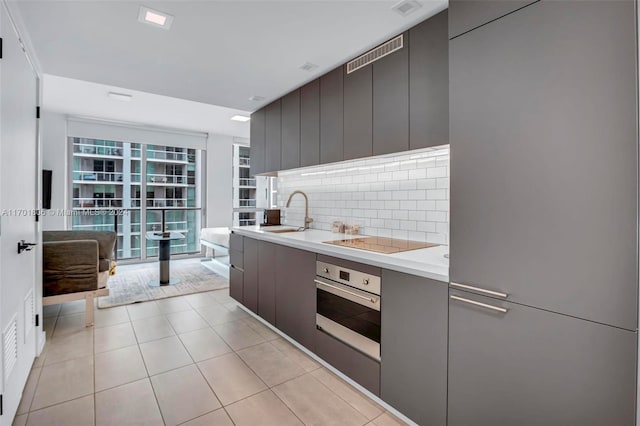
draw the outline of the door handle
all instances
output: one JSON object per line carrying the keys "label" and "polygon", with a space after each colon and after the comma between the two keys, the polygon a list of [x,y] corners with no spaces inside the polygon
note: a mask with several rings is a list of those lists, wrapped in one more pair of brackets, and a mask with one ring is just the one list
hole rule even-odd
{"label": "door handle", "polygon": [[450,285],[453,286],[463,289],[483,293],[491,296],[495,296],[503,298],[508,298],[508,294],[491,290],[489,290],[485,289],[464,284],[454,283],[456,282],[450,282]]}
{"label": "door handle", "polygon": [[344,289],[340,287],[327,283],[318,280],[314,280],[315,284],[320,284],[343,292],[370,302],[375,304],[376,303],[377,303],[379,299],[371,297],[364,296]]}
{"label": "door handle", "polygon": [[17,244],[17,253],[20,254],[24,251],[31,251],[33,247],[34,246],[38,244],[36,243],[26,243],[25,240],[20,240]]}
{"label": "door handle", "polygon": [[468,299],[453,295],[450,295],[450,298],[454,300],[466,303],[485,308],[499,312],[503,313],[507,313],[508,309],[487,304]]}

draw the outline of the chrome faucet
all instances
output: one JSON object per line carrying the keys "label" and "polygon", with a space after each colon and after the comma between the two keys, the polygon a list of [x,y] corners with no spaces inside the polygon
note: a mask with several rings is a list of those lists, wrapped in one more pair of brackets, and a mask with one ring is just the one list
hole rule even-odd
{"label": "chrome faucet", "polygon": [[286,206],[288,208],[294,195],[299,194],[300,194],[304,197],[305,201],[305,209],[304,230],[309,229],[309,224],[313,222],[313,219],[309,217],[308,210],[308,206],[309,204],[307,195],[302,191],[298,190],[297,190],[293,192],[292,192],[289,197]]}

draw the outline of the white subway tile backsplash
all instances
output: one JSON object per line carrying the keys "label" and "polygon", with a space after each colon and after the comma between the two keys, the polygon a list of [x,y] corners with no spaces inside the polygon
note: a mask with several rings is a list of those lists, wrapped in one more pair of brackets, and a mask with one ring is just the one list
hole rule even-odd
{"label": "white subway tile backsplash", "polygon": [[417,208],[417,202],[413,200],[400,200],[400,209],[405,210],[416,210]]}
{"label": "white subway tile backsplash", "polygon": [[304,219],[304,202],[302,198],[295,197],[290,208],[284,207],[290,193],[297,189],[304,191],[310,197],[309,214],[314,219],[311,228],[330,230],[334,220],[360,224],[362,234],[447,244],[449,229],[449,146],[367,159],[350,161],[281,172],[278,178],[278,206],[282,209],[285,223],[301,225]]}
{"label": "white subway tile backsplash", "polygon": [[415,168],[417,169],[410,170],[408,175],[408,179],[425,179],[426,177],[426,169],[424,168]]}
{"label": "white subway tile backsplash", "polygon": [[427,169],[427,178],[439,178],[446,177],[448,171],[447,167],[434,167],[436,168],[431,168]]}
{"label": "white subway tile backsplash", "polygon": [[440,188],[444,189],[448,189],[449,187],[449,178],[439,178],[437,179],[436,180],[436,187],[440,189]]}
{"label": "white subway tile backsplash", "polygon": [[393,209],[392,214],[393,219],[403,220],[407,220],[408,218],[408,211],[404,210],[394,210]]}
{"label": "white subway tile backsplash", "polygon": [[426,219],[426,211],[422,211],[416,210],[414,209],[413,211],[409,211],[408,213],[408,217],[410,220],[421,221],[425,221]]}
{"label": "white subway tile backsplash", "polygon": [[392,229],[399,229],[400,225],[400,221],[398,220],[392,219],[388,219],[386,220],[385,221],[385,228]]}
{"label": "white subway tile backsplash", "polygon": [[393,200],[404,200],[408,199],[408,191],[401,190],[397,190],[393,192]]}
{"label": "white subway tile backsplash", "polygon": [[427,199],[436,200],[444,200],[448,199],[446,190],[438,189],[434,190],[427,190]]}
{"label": "white subway tile backsplash", "polygon": [[400,201],[398,200],[392,200],[388,201],[385,201],[385,209],[390,210],[398,210],[400,207]]}
{"label": "white subway tile backsplash", "polygon": [[415,180],[407,180],[403,181],[400,181],[400,189],[403,190],[413,190],[417,189],[417,181]]}
{"label": "white subway tile backsplash", "polygon": [[398,181],[389,181],[384,183],[384,190],[387,191],[395,191],[400,189],[400,182]]}

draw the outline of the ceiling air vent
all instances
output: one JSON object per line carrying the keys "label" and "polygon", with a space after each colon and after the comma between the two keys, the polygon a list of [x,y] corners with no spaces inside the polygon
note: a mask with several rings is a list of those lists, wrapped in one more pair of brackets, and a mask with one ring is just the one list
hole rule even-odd
{"label": "ceiling air vent", "polygon": [[347,63],[347,75],[378,60],[390,54],[403,48],[403,36],[402,34],[394,38]]}

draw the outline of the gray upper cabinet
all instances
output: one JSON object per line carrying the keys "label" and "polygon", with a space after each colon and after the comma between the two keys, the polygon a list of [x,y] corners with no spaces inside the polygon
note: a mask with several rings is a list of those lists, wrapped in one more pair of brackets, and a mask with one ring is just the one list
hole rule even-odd
{"label": "gray upper cabinet", "polygon": [[448,14],[446,10],[415,26],[409,31],[411,43],[409,47],[409,112],[410,116],[409,125],[409,149],[415,149],[441,145],[449,143],[449,94],[447,18]]}
{"label": "gray upper cabinet", "polygon": [[315,280],[315,268],[316,254],[280,245],[276,245],[276,264],[275,311],[276,327],[309,349],[313,350],[315,345],[316,290]]}
{"label": "gray upper cabinet", "polygon": [[448,426],[484,426],[507,425],[529,426],[564,425],[597,426],[608,425],[635,426],[636,364],[637,333],[529,307],[458,291],[451,291],[452,296],[508,310],[504,313],[463,301],[450,299],[449,312]]}
{"label": "gray upper cabinet", "polygon": [[450,41],[450,136],[456,152],[451,157],[451,205],[450,281],[508,293],[508,300],[632,330],[637,328],[637,139],[635,15],[633,1],[599,2],[549,2],[538,2]]}
{"label": "gray upper cabinet", "polygon": [[448,301],[448,289],[445,283],[383,269],[381,299],[383,303],[381,314],[381,398],[420,425],[446,425]]}
{"label": "gray upper cabinet", "polygon": [[405,47],[371,64],[373,79],[373,155],[378,155],[409,150],[409,34],[405,31],[403,42]]}
{"label": "gray upper cabinet", "polygon": [[343,81],[343,71],[341,66],[334,70],[320,77],[320,164],[329,163],[343,160]]}
{"label": "gray upper cabinet", "polygon": [[281,104],[282,114],[281,120],[282,128],[281,161],[281,169],[284,170],[300,167],[300,149],[301,145],[300,132],[300,90],[296,90],[282,98]]}
{"label": "gray upper cabinet", "polygon": [[275,325],[275,293],[276,271],[276,245],[265,241],[258,241],[258,307],[257,314],[270,323]]}
{"label": "gray upper cabinet", "polygon": [[371,156],[373,151],[372,139],[373,123],[372,111],[373,107],[372,76],[372,66],[365,66],[347,75],[345,66],[344,83],[344,160]]}
{"label": "gray upper cabinet", "polygon": [[278,100],[265,107],[266,120],[265,135],[265,144],[266,148],[265,159],[265,172],[273,172],[281,170],[281,100]]}
{"label": "gray upper cabinet", "polygon": [[319,80],[315,80],[300,88],[300,167],[316,165],[320,163],[320,85]]}
{"label": "gray upper cabinet", "polygon": [[259,278],[258,265],[258,241],[251,238],[244,238],[244,253],[243,262],[244,266],[243,283],[243,295],[242,304],[255,313],[258,313],[258,282]]}
{"label": "gray upper cabinet", "polygon": [[449,37],[450,39],[483,25],[533,3],[539,0],[449,0]]}
{"label": "gray upper cabinet", "polygon": [[266,151],[265,140],[266,116],[264,108],[257,111],[251,114],[250,127],[250,153],[251,157],[250,170],[252,176],[266,172],[265,171],[265,157]]}

